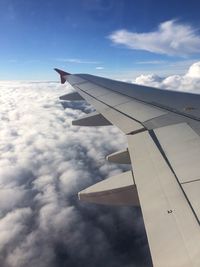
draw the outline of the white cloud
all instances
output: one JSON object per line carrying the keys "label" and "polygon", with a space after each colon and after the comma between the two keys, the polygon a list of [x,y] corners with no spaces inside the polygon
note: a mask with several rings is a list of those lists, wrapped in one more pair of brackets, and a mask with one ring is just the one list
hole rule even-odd
{"label": "white cloud", "polygon": [[103,70],[105,68],[101,66],[97,66],[96,69],[99,70]]}
{"label": "white cloud", "polygon": [[[57,97],[71,91],[71,86],[52,83],[0,82],[0,130],[1,134],[0,145],[0,244],[0,266],[9,267],[29,267],[86,266],[132,266],[132,253],[138,245],[134,234],[139,231],[143,233],[142,227],[138,228],[134,214],[134,210],[127,208],[102,207],[78,202],[77,193],[88,186],[110,175],[125,170],[125,167],[109,164],[105,160],[106,155],[119,149],[126,147],[126,141],[124,137],[116,128],[111,126],[98,128],[76,127],[71,125],[71,121],[92,109],[85,102],[77,103],[65,103],[65,111]],[[124,253],[122,240],[127,237],[127,249]],[[144,253],[148,250],[141,247],[140,254]],[[141,234],[141,238],[145,244],[145,236]],[[127,218],[131,219],[131,223],[128,227]],[[120,244],[116,249],[115,243]],[[118,225],[115,230],[116,220]],[[135,256],[136,261],[139,256]]]}
{"label": "white cloud", "polygon": [[64,62],[79,64],[98,64],[102,62],[90,60],[85,60],[77,58],[69,58],[67,59],[57,59],[57,61]]}
{"label": "white cloud", "polygon": [[200,52],[200,36],[197,30],[190,25],[186,24],[182,24],[174,20],[170,20],[159,24],[157,31],[155,31],[144,33],[131,32],[124,29],[113,32],[109,37],[112,42],[116,44],[120,44],[126,46],[127,48],[148,51],[153,53],[170,55],[171,56],[187,56],[191,54],[198,53]]}
{"label": "white cloud", "polygon": [[136,83],[140,84],[144,84],[148,86],[159,87],[160,83],[162,80],[162,78],[155,74],[149,74],[145,75],[141,74],[143,75],[138,76],[135,81]]}
{"label": "white cloud", "polygon": [[138,76],[133,82],[135,82],[139,84],[161,88],[168,89],[186,91],[191,92],[200,93],[200,62],[196,62],[190,66],[188,70],[185,74],[186,75],[173,75],[163,78],[160,77],[154,74],[142,75]]}
{"label": "white cloud", "polygon": [[[30,220],[31,214],[32,213],[30,208],[23,208],[21,209],[16,209],[5,215],[0,221],[0,233],[1,231],[0,240],[0,251],[3,251],[8,244],[10,243],[12,244],[16,240],[20,237],[18,236],[27,233],[27,220]],[[9,199],[9,194],[8,197]]]}
{"label": "white cloud", "polygon": [[195,63],[191,66],[186,74],[187,77],[200,79],[200,62],[197,62]]}

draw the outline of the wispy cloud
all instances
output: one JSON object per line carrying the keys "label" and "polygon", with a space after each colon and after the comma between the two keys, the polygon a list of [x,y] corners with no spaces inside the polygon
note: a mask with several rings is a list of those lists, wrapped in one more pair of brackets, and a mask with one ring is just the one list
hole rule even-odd
{"label": "wispy cloud", "polygon": [[164,64],[167,62],[163,60],[153,60],[151,61],[140,61],[135,63],[138,64],[147,64],[151,65],[152,63],[152,65],[157,64]]}
{"label": "wispy cloud", "polygon": [[103,70],[105,68],[101,66],[97,66],[96,69],[97,70]]}
{"label": "wispy cloud", "polygon": [[102,62],[90,60],[85,60],[77,58],[70,58],[64,59],[58,58],[57,61],[64,62],[79,64],[98,64]]}
{"label": "wispy cloud", "polygon": [[200,36],[198,32],[195,28],[190,25],[181,23],[175,20],[170,20],[159,24],[157,31],[143,33],[131,32],[124,29],[116,31],[110,34],[109,39],[114,43],[123,45],[131,49],[143,50],[159,54],[164,54],[172,56],[182,56],[184,57],[196,53],[200,53]]}
{"label": "wispy cloud", "polygon": [[37,63],[41,62],[40,61],[39,59],[29,59],[25,60],[13,59],[15,58],[11,59],[13,58],[7,60],[8,63],[10,63],[26,64]]}

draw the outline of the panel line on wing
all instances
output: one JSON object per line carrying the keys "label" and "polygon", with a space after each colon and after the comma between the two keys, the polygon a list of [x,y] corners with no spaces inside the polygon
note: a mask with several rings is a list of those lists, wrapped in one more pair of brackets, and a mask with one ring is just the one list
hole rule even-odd
{"label": "panel line on wing", "polygon": [[[129,104],[126,114],[123,110],[122,105],[124,105],[125,104],[120,104],[115,106],[112,106],[107,103],[106,103],[100,99],[99,99],[98,95],[96,96],[91,94],[89,90],[89,93],[88,91],[77,86],[74,86],[76,89],[81,91],[94,99],[99,102],[102,103],[112,109],[137,122],[141,125],[146,129],[146,128],[143,123],[144,122],[149,118],[162,116],[164,114],[163,111],[160,111],[152,107],[149,107],[148,105],[141,103],[137,101],[134,104],[132,99],[126,103]],[[130,113],[130,107],[131,103],[133,103],[133,107],[135,107],[132,117],[129,113]],[[136,117],[134,117],[134,116],[134,111],[136,115]],[[142,112],[143,108],[146,111]]]}
{"label": "panel line on wing", "polygon": [[187,199],[179,184],[176,180],[174,174],[166,162],[160,150],[149,133],[145,132],[132,136],[128,135],[128,142],[131,160],[134,167],[135,178],[137,186],[137,189],[143,215],[154,266],[168,266],[172,267],[179,266],[193,266],[198,267],[200,262],[199,253],[200,236],[199,235],[199,224]]}
{"label": "panel line on wing", "polygon": [[[150,105],[152,108],[152,106],[158,108],[156,109],[162,110],[160,109],[162,108],[157,106],[142,100],[136,98],[131,96],[127,96],[127,95],[120,92],[118,92],[108,87],[104,86],[102,86],[102,88],[106,88],[104,89],[108,90],[108,93],[100,96],[104,96],[110,93],[110,91],[114,92],[115,93],[119,93],[117,94],[122,95],[130,98],[131,99],[126,101],[126,102],[119,104],[118,104],[114,106],[119,106],[123,104],[129,103],[130,102],[134,99],[136,101],[140,103],[142,103],[146,105]],[[84,88],[84,90],[74,84],[73,86],[75,86],[80,90],[84,92],[89,94],[89,95],[93,97],[94,96],[88,93],[89,90],[85,90]],[[95,86],[101,87],[98,83],[93,82]],[[103,103],[106,104],[106,102],[101,101],[98,97],[98,99],[94,97],[94,98]],[[164,108],[166,110],[173,112],[172,110]],[[111,106],[108,104],[107,104],[108,106],[113,108],[113,106]],[[90,81],[86,79],[86,82],[87,80],[90,84]],[[151,119],[147,119],[146,121],[150,120]]]}
{"label": "panel line on wing", "polygon": [[130,132],[125,135],[132,135],[140,133],[144,131],[148,131],[147,130],[146,128],[144,128],[131,132]]}
{"label": "panel line on wing", "polygon": [[200,225],[200,221],[190,201],[182,186],[182,182],[181,184],[177,176],[175,171],[169,161],[156,135],[153,130],[150,130],[149,133],[158,149],[166,162],[170,169],[174,175],[174,176],[176,179],[176,180],[180,187],[188,203],[199,225]]}
{"label": "panel line on wing", "polygon": [[125,116],[126,116],[131,119],[139,123],[146,129],[146,128],[141,121],[138,120],[125,113],[123,113],[123,112],[119,110],[114,107],[110,106],[111,105],[104,103],[106,102],[101,101],[100,99],[93,96],[87,92],[81,89],[77,86],[73,86],[76,88],[89,96],[93,98],[97,101],[103,104],[116,111],[124,115]]}
{"label": "panel line on wing", "polygon": [[[129,97],[137,101],[142,103],[147,104],[160,109],[160,108],[165,110],[168,111],[172,112],[185,117],[196,120],[196,121],[200,121],[200,119],[199,118],[194,116],[195,115],[191,115],[184,113],[179,112],[179,111],[169,107],[162,105],[158,104],[160,103],[150,102],[144,101],[135,97],[131,96],[129,96]],[[101,86],[109,90],[110,91],[117,93],[116,92],[118,91],[112,90],[114,89],[108,87],[104,85],[105,86]],[[99,86],[101,85],[94,81],[92,81],[95,85]],[[128,96],[128,95],[125,94],[121,92],[118,92],[119,93],[125,96]],[[89,82],[91,82],[90,80],[84,77],[84,79],[88,81]]]}
{"label": "panel line on wing", "polygon": [[181,182],[181,184],[185,184],[192,183],[198,181],[200,181],[200,177],[199,179],[191,180],[192,181]]}

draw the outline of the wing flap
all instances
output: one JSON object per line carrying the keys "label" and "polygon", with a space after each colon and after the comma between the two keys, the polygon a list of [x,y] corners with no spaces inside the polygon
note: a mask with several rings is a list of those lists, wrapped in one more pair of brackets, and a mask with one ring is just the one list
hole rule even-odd
{"label": "wing flap", "polygon": [[154,267],[185,267],[191,266],[196,267],[200,266],[200,231],[199,224],[195,217],[189,204],[174,174],[163,157],[162,153],[161,153],[148,132],[145,132],[134,135],[129,135],[128,137],[129,151],[132,164],[134,167],[134,177],[137,188],[145,224]]}
{"label": "wing flap", "polygon": [[200,166],[199,162],[200,156],[200,138],[198,134],[186,123],[180,123],[180,124],[163,127],[155,130],[155,133],[164,152],[187,198],[192,208],[200,223]]}
{"label": "wing flap", "polygon": [[199,222],[200,220],[200,182],[199,180],[197,181],[183,184],[182,186],[190,202],[193,209],[194,209],[195,213],[198,218]]}
{"label": "wing flap", "polygon": [[200,179],[200,166],[199,162],[200,156],[200,138],[198,134],[186,123],[179,123],[181,124],[172,125],[156,129],[155,133],[166,155],[176,174],[178,178],[180,183],[190,182],[195,180]]}

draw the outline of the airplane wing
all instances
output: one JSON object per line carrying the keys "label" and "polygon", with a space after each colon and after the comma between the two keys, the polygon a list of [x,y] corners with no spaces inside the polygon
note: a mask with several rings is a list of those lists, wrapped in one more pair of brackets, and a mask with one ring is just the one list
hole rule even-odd
{"label": "airplane wing", "polygon": [[61,76],[62,83],[68,81],[77,92],[62,97],[66,100],[79,100],[84,99],[96,108],[95,112],[73,122],[74,125],[90,126],[115,125],[127,136],[128,144],[127,150],[114,153],[106,157],[109,161],[132,164],[132,170],[105,180],[79,192],[79,199],[97,203],[116,205],[140,205],[142,212],[154,267],[200,267],[200,261],[200,142],[200,95],[176,91],[164,90],[116,81],[86,74],[71,74],[55,69]]}

